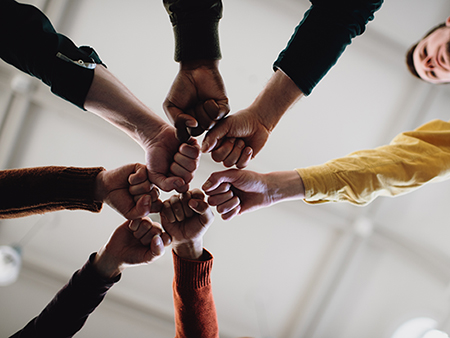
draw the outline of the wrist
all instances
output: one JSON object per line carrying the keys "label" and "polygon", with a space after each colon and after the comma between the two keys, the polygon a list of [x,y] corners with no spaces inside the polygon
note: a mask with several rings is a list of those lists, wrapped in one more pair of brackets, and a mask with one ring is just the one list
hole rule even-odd
{"label": "wrist", "polygon": [[196,240],[187,242],[179,243],[174,242],[173,245],[173,249],[176,254],[180,257],[184,259],[191,260],[198,260],[202,257],[203,253],[203,241],[201,238],[200,240]]}
{"label": "wrist", "polygon": [[301,91],[293,81],[285,74],[281,70],[277,70],[273,75],[262,91],[251,105],[254,110],[258,112],[258,117],[260,121],[266,128],[270,132],[274,129],[285,112],[297,102],[303,95]]}
{"label": "wrist", "polygon": [[106,253],[103,247],[96,255],[93,261],[93,265],[97,272],[102,278],[107,279],[112,279],[118,276],[124,269],[121,263],[120,263],[111,257]]}
{"label": "wrist", "polygon": [[104,177],[106,170],[101,170],[96,177],[95,181],[94,196],[94,201],[98,201],[103,203],[105,199],[107,194],[104,179]]}
{"label": "wrist", "polygon": [[283,201],[295,199],[300,199],[304,197],[304,189],[303,182],[300,176],[295,169],[288,171],[281,171],[268,173],[266,178],[268,187],[269,195],[272,201],[272,204]]}
{"label": "wrist", "polygon": [[198,59],[196,60],[181,61],[180,64],[180,70],[186,70],[184,71],[194,70],[199,68],[214,69],[218,69],[219,64],[219,60],[209,59]]}

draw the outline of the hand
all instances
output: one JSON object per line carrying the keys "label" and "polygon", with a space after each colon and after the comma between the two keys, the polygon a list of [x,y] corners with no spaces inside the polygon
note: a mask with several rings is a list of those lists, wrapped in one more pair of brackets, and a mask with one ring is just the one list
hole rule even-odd
{"label": "hand", "polygon": [[187,143],[181,144],[175,135],[175,129],[166,123],[155,137],[144,143],[144,148],[146,151],[146,160],[149,180],[166,192],[174,189],[178,192],[186,192],[189,188],[189,182],[194,178],[194,173],[198,167],[200,155],[200,148],[197,142],[194,138],[190,138]]}
{"label": "hand", "polygon": [[147,219],[139,219],[132,221],[126,221],[115,230],[109,240],[98,252],[94,260],[94,266],[101,275],[105,278],[114,278],[124,270],[126,266],[130,265],[149,264],[164,254],[164,247],[170,244],[170,237],[166,234],[164,234],[157,223],[153,223]]}
{"label": "hand", "polygon": [[202,152],[210,152],[214,161],[219,162],[223,162],[224,166],[229,167],[236,165],[237,168],[245,168],[251,159],[256,156],[265,144],[270,134],[269,129],[265,127],[258,117],[258,111],[248,108],[227,117],[214,126],[206,135],[203,141],[202,148]]}
{"label": "hand", "polygon": [[161,213],[161,219],[164,230],[172,237],[173,249],[178,256],[186,259],[197,260],[203,255],[203,237],[214,218],[212,211],[204,200],[205,196],[198,188],[181,195],[175,195],[165,201]]}
{"label": "hand", "polygon": [[108,170],[100,172],[97,176],[96,181],[95,193],[96,199],[106,203],[121,214],[128,219],[135,219],[144,217],[151,212],[158,212],[162,206],[162,202],[158,199],[159,195],[159,190],[150,183],[147,177],[147,172],[146,167],[142,164],[128,164],[113,170]]}
{"label": "hand", "polygon": [[216,122],[223,118],[230,110],[223,80],[218,69],[218,60],[197,60],[195,61],[182,61],[180,64],[180,69],[175,79],[163,105],[164,110],[167,116],[176,128],[177,132],[177,138],[183,142],[187,141],[191,135],[196,136],[200,135],[214,126]]}
{"label": "hand", "polygon": [[273,172],[266,174],[260,174],[252,171],[231,169],[225,171],[213,173],[204,184],[202,188],[209,197],[207,202],[212,206],[217,206],[217,210],[222,216],[223,220],[228,220],[239,214],[255,210],[262,207],[266,207],[278,202],[290,199],[299,199],[304,197],[304,188],[302,180],[296,170]]}

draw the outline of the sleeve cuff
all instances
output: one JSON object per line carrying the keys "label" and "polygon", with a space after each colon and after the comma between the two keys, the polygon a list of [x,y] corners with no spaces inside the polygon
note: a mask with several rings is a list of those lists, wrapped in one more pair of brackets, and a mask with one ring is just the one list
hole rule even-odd
{"label": "sleeve cuff", "polygon": [[174,271],[175,275],[174,280],[178,287],[187,288],[191,288],[198,289],[207,286],[211,284],[211,274],[213,263],[213,256],[204,248],[203,256],[201,261],[186,260],[180,257],[173,251]]}
{"label": "sleeve cuff", "polygon": [[201,20],[197,21],[193,21],[178,23],[174,26],[175,46],[175,55],[174,57],[176,62],[202,59],[215,60],[221,59],[221,54],[218,29],[219,20],[214,20],[204,21]]}

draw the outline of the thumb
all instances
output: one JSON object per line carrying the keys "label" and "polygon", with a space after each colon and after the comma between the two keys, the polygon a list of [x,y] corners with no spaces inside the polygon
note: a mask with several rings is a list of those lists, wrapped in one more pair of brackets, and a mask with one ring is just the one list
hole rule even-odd
{"label": "thumb", "polygon": [[169,192],[175,189],[179,192],[185,192],[188,188],[188,187],[183,179],[179,177],[168,177],[162,174],[153,172],[149,172],[148,174],[149,176],[149,180],[152,182],[162,190],[166,192]]}
{"label": "thumb", "polygon": [[216,124],[212,129],[208,131],[203,140],[202,145],[201,152],[205,153],[209,152],[216,148],[216,147],[220,142],[220,140],[226,136],[229,130],[227,119],[224,119]]}
{"label": "thumb", "polygon": [[221,184],[225,182],[233,184],[231,183],[235,182],[238,178],[239,169],[230,169],[224,171],[212,173],[205,183],[202,186],[203,191],[207,192],[215,189]]}
{"label": "thumb", "polygon": [[229,105],[228,104],[228,100],[214,101],[216,100],[211,99],[204,102],[204,109],[210,118],[217,121],[221,120],[221,119],[229,113],[230,109]]}
{"label": "thumb", "polygon": [[191,135],[190,136],[189,130],[190,128],[194,128],[198,126],[198,124],[197,120],[193,117],[187,114],[180,113],[177,117],[174,123],[174,125],[176,129],[176,135],[178,140],[183,143],[188,141]]}

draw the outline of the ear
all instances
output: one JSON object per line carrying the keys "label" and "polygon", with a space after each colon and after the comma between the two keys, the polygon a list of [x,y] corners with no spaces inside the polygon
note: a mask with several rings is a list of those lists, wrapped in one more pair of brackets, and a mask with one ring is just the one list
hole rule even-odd
{"label": "ear", "polygon": [[446,26],[449,27],[450,27],[450,17],[448,17],[445,22]]}

